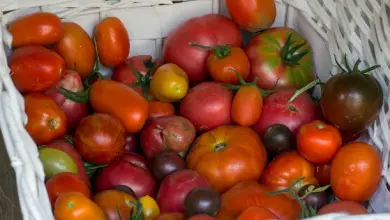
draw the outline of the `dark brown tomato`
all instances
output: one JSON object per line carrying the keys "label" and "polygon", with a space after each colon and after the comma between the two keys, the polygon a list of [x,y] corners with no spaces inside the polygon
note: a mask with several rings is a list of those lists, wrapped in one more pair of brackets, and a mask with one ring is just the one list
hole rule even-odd
{"label": "dark brown tomato", "polygon": [[221,205],[221,201],[220,197],[218,193],[212,189],[207,187],[201,187],[193,189],[191,192],[189,192],[185,199],[184,203],[185,209],[185,213],[187,216],[191,216],[199,214],[206,214],[210,216],[214,216],[220,211]]}

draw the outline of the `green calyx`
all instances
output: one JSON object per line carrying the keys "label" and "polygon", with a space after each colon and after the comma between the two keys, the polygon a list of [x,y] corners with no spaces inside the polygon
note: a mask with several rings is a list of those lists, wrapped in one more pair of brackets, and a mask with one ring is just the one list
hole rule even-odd
{"label": "green calyx", "polygon": [[[133,207],[132,207],[130,212],[130,216],[128,220],[142,220],[143,218],[143,209],[142,204],[139,199],[137,202],[131,201],[130,202]],[[124,219],[123,219],[120,213],[119,207],[117,204],[116,209],[117,213],[119,218],[119,220],[126,220]]]}
{"label": "green calyx", "polygon": [[97,165],[86,162],[84,162],[84,164],[85,170],[88,176],[91,177],[95,175],[93,174],[96,174],[98,170],[107,166],[108,164],[101,165]]}
{"label": "green calyx", "polygon": [[211,46],[206,46],[202,45],[192,42],[190,42],[189,45],[191,46],[198,47],[203,49],[212,50],[213,53],[217,58],[222,59],[230,55],[231,51],[230,47],[229,45],[225,45]]}
{"label": "green calyx", "polygon": [[292,34],[290,34],[287,39],[286,42],[281,51],[282,62],[286,65],[292,66],[295,65],[299,65],[299,61],[307,54],[310,52],[310,48],[308,47],[302,51],[298,53],[295,53],[304,46],[306,45],[306,44],[305,40],[303,43],[297,44],[296,45],[294,41],[292,41]]}
{"label": "green calyx", "polygon": [[350,73],[354,73],[367,74],[372,71],[380,67],[380,65],[376,65],[369,67],[368,68],[363,70],[359,70],[359,65],[361,62],[361,60],[359,59],[356,61],[352,69],[347,59],[347,55],[345,53],[344,58],[345,68],[340,64],[336,58],[336,57],[334,54],[335,60],[335,61],[337,65],[343,72]]}
{"label": "green calyx", "polygon": [[147,99],[149,99],[148,92],[149,86],[150,88],[151,75],[152,73],[155,69],[157,64],[152,61],[152,59],[149,59],[144,61],[144,65],[148,70],[146,74],[144,75],[140,73],[140,71],[135,68],[128,62],[126,62],[126,63],[132,71],[136,78],[136,82],[130,85],[132,87],[136,87],[140,86],[142,90],[143,94],[143,96]]}

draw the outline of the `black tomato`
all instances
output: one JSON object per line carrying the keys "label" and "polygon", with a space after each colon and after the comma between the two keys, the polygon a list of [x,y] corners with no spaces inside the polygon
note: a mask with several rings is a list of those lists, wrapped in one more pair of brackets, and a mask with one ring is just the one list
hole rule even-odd
{"label": "black tomato", "polygon": [[[329,196],[327,192],[326,191],[323,191],[319,192],[312,192],[302,199],[305,204],[317,210],[324,206],[324,205],[328,204],[329,200]],[[308,184],[300,188],[300,189],[297,195],[301,197],[305,195],[306,190],[311,186],[312,187],[315,189],[320,187],[317,185]]]}
{"label": "black tomato", "polygon": [[282,124],[274,124],[270,126],[269,126],[265,132],[263,138],[264,144],[266,148],[270,155],[275,156],[281,153],[289,150],[294,149],[294,136],[291,131],[288,127]]}
{"label": "black tomato", "polygon": [[186,165],[184,159],[176,152],[172,150],[168,150],[170,151],[165,151],[160,153],[153,158],[151,165],[151,170],[152,174],[156,180],[160,182],[167,176],[172,173],[182,169],[185,169]]}
{"label": "black tomato", "polygon": [[199,187],[201,188],[196,188],[191,191],[186,197],[184,203],[185,209],[185,213],[187,217],[194,216],[192,215],[205,214],[211,216],[215,216],[220,211],[221,203],[220,197],[218,193],[212,189],[211,188],[203,187]]}

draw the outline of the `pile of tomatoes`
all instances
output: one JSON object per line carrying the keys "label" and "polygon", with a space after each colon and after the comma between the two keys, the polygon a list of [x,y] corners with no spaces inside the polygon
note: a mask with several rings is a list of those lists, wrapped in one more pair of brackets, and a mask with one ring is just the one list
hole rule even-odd
{"label": "pile of tomatoes", "polygon": [[[341,72],[323,83],[316,77],[311,47],[299,33],[287,27],[269,28],[275,20],[276,9],[273,0],[251,1],[226,0],[232,19],[220,15],[210,14],[190,19],[171,32],[164,43],[163,52],[164,62],[146,54],[129,57],[131,38],[121,20],[115,17],[104,18],[96,25],[92,39],[77,23],[61,21],[55,14],[40,12],[21,17],[9,24],[8,29],[13,37],[12,46],[13,50],[8,60],[12,79],[17,89],[23,94],[28,122],[25,127],[37,145],[45,173],[47,190],[55,218],[59,220],[103,220],[133,219],[181,220],[236,219],[242,220],[269,219],[295,220],[333,212],[346,212],[350,214],[368,213],[363,203],[368,201],[377,189],[381,178],[381,158],[374,147],[356,139],[375,121],[383,101],[383,92],[378,82],[369,73],[377,67],[359,70],[360,59],[351,67],[346,58],[343,66],[339,64]],[[248,44],[243,46],[241,30],[254,33]],[[322,96],[316,99],[311,95],[313,86],[321,85]],[[113,73],[102,77],[101,66],[109,67]]]}

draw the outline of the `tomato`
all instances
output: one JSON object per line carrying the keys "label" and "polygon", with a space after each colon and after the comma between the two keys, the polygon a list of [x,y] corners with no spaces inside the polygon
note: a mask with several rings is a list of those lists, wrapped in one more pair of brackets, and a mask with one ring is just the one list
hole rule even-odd
{"label": "tomato", "polygon": [[80,192],[84,194],[85,196],[90,197],[91,193],[88,185],[77,175],[72,173],[66,172],[64,172],[50,178],[46,183],[46,187],[50,201],[53,207],[56,200],[61,193],[68,192]]}
{"label": "tomato", "polygon": [[276,217],[282,220],[286,220],[299,219],[300,211],[300,207],[298,203],[294,200],[290,199],[283,195],[267,195],[270,191],[267,187],[261,184],[256,181],[246,181],[239,183],[231,188],[226,192],[221,195],[222,203],[221,211],[218,215],[218,219],[225,219],[229,216],[238,216],[244,211],[250,207],[261,207],[268,210],[273,213]]}
{"label": "tomato", "polygon": [[315,171],[315,176],[318,180],[320,185],[329,185],[330,183],[330,165],[328,164],[324,164],[316,166]]}
{"label": "tomato", "polygon": [[197,48],[190,45],[189,43],[194,42],[203,45],[214,46],[227,44],[233,47],[240,47],[242,44],[242,37],[239,28],[228,18],[222,15],[216,14],[210,14],[189,19],[172,32],[169,35],[164,43],[163,50],[163,54],[164,62],[176,64],[184,70],[187,74],[191,85],[197,84],[206,80],[208,76],[207,71],[207,64],[206,60],[210,53],[206,50]]}
{"label": "tomato", "polygon": [[27,131],[33,139],[37,145],[46,144],[52,141],[57,138],[62,137],[66,133],[67,127],[67,121],[66,116],[62,109],[48,96],[40,93],[31,93],[24,96],[25,106],[25,111],[28,117],[28,121],[25,127]]}
{"label": "tomato", "polygon": [[174,64],[168,63],[158,68],[150,82],[150,88],[151,92],[159,101],[168,102],[175,102],[181,99],[187,94],[189,87],[188,77],[186,73],[178,66]]}
{"label": "tomato", "polygon": [[58,174],[65,172],[69,172],[74,174],[78,174],[78,170],[77,166],[75,162],[70,155],[60,150],[51,148],[42,147],[40,148],[39,149],[39,158],[42,163],[43,168],[45,173],[45,176],[46,180]]}
{"label": "tomato", "polygon": [[198,214],[200,215],[195,215],[188,218],[187,220],[217,220],[217,218],[216,217],[212,217],[208,215],[204,214]]}
{"label": "tomato", "polygon": [[142,205],[143,215],[145,219],[146,220],[151,220],[157,218],[160,214],[160,210],[157,203],[152,197],[148,196],[144,196],[140,198],[140,201]]}
{"label": "tomato", "polygon": [[158,101],[152,101],[150,102],[149,103],[149,118],[155,118],[163,116],[170,116],[175,115],[175,110],[174,106],[170,103]]}
{"label": "tomato", "polygon": [[61,20],[57,15],[51,13],[45,12],[38,12],[23,16],[10,23],[8,30],[11,34],[13,38],[12,41],[12,46],[17,47],[29,45],[49,45],[54,43],[60,40],[63,36],[64,32]]}
{"label": "tomato", "polygon": [[188,168],[195,170],[206,178],[214,189],[219,192],[223,192],[238,183],[247,180],[255,180],[259,179],[267,162],[267,153],[263,144],[257,134],[250,128],[242,126],[221,126],[203,134],[195,140],[187,157],[187,164]]}
{"label": "tomato", "polygon": [[226,0],[226,5],[230,15],[231,15],[233,21],[237,24],[243,29],[250,32],[257,32],[268,28],[272,25],[275,20],[276,16],[276,6],[274,0]]}
{"label": "tomato", "polygon": [[159,217],[158,216],[156,220],[184,220],[186,219],[184,215],[184,214],[178,212],[175,212],[171,213],[162,213]]}
{"label": "tomato", "polygon": [[60,195],[55,203],[54,214],[56,220],[84,220],[88,219],[99,220],[109,220],[103,211],[103,210],[92,201],[88,197],[83,194],[79,192],[68,192]]}
{"label": "tomato", "polygon": [[64,22],[63,25],[64,31],[64,35],[61,40],[54,44],[54,49],[57,53],[63,57],[66,63],[68,69],[74,70],[80,74],[83,79],[90,75],[93,69],[95,62],[96,55],[94,45],[92,40],[89,36],[87,32],[79,25],[73,22]]}
{"label": "tomato", "polygon": [[261,116],[263,104],[263,100],[262,95],[259,89],[255,86],[242,86],[238,91],[234,97],[231,110],[232,118],[234,122],[240,125],[247,126],[251,126],[255,124]]}
{"label": "tomato", "polygon": [[75,136],[75,144],[77,150],[86,161],[95,164],[107,164],[111,162],[123,153],[126,141],[126,134],[123,126],[117,118],[107,114],[95,113],[82,119],[76,129]]}
{"label": "tomato", "polygon": [[127,132],[131,133],[135,133],[140,131],[145,123],[148,117],[148,101],[132,89],[124,84],[110,80],[100,80],[92,84],[89,96],[90,103],[94,111],[98,113],[106,113],[111,115],[119,119],[124,126]]}
{"label": "tomato", "polygon": [[352,215],[369,214],[366,208],[361,204],[357,202],[351,201],[337,201],[326,205],[320,209],[317,213],[318,215],[322,215],[332,213],[346,213],[350,215]]}
{"label": "tomato", "polygon": [[130,219],[130,214],[133,207],[136,212],[135,205],[138,201],[131,195],[127,193],[118,190],[110,189],[111,190],[106,190],[98,193],[93,197],[93,201],[104,211],[110,220],[125,220]]}
{"label": "tomato", "polygon": [[351,201],[364,202],[370,199],[377,189],[380,183],[382,170],[381,165],[381,158],[374,147],[364,142],[355,142],[343,146],[335,156],[331,164],[331,171],[330,173],[332,190],[338,199]]}
{"label": "tomato", "polygon": [[304,180],[297,184],[295,188],[297,190],[304,185],[311,184],[316,184],[319,182],[315,177],[315,170],[313,165],[306,160],[295,151],[289,151],[280,154],[273,159],[268,165],[265,170],[261,178],[261,182],[263,183],[273,191],[285,189],[289,187],[293,182],[303,177],[304,177]]}
{"label": "tomato", "polygon": [[261,207],[257,207],[253,206],[254,207],[249,207],[242,212],[238,217],[237,220],[275,220],[280,219],[272,213],[272,212],[265,208]]}
{"label": "tomato", "polygon": [[297,148],[300,154],[307,160],[312,163],[317,164],[324,164],[330,162],[337,152],[341,147],[342,143],[342,137],[338,129],[321,121],[317,120],[310,123],[304,125],[300,127],[297,136]]}
{"label": "tomato", "polygon": [[110,67],[118,65],[124,61],[128,57],[130,50],[130,42],[127,30],[121,20],[115,17],[107,17],[99,22],[96,26],[94,35],[96,42],[98,53],[99,58],[101,63],[106,66]]}
{"label": "tomato", "polygon": [[[251,72],[248,80],[253,80],[256,76],[260,79],[257,83],[260,88],[268,90],[273,88],[288,87],[293,87],[297,89],[301,88],[306,85],[314,79],[314,63],[311,48],[306,40],[298,33],[294,30],[286,27],[275,27],[262,32],[251,39],[245,49],[245,51],[251,63]],[[252,5],[248,5],[248,7],[252,7]]]}
{"label": "tomato", "polygon": [[40,92],[44,91],[52,87],[54,87],[60,78],[65,67],[65,61],[55,52],[41,46],[27,46],[18,48],[12,53],[8,62],[11,72],[11,77],[16,87],[21,93]]}

